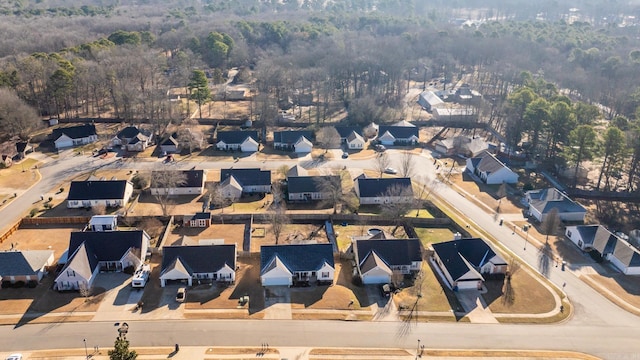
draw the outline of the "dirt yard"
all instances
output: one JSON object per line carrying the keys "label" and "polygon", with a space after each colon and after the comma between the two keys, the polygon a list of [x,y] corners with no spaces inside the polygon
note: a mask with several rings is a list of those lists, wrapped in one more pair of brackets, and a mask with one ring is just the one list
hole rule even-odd
{"label": "dirt yard", "polygon": [[407,287],[403,288],[400,292],[394,295],[394,300],[398,308],[402,307],[410,310],[419,311],[447,312],[453,309],[456,311],[459,306],[455,294],[446,287],[438,278],[429,264],[425,261],[422,265],[422,269],[420,275],[416,277],[414,281],[409,281],[405,280]]}
{"label": "dirt yard", "polygon": [[513,274],[511,281],[513,294],[511,302],[505,295],[506,289],[506,280],[500,279],[491,279],[485,282],[488,292],[482,296],[492,312],[497,313],[534,314],[542,314],[553,310],[555,306],[555,302],[553,296],[546,287],[545,287],[527,271],[521,269]]}
{"label": "dirt yard", "polygon": [[183,236],[187,236],[194,244],[198,244],[198,240],[209,239],[224,239],[224,244],[237,244],[237,251],[242,251],[244,235],[245,225],[241,224],[214,224],[207,228],[193,228],[176,226],[169,234],[165,242],[165,246],[174,245],[179,245],[183,237]]}
{"label": "dirt yard", "polygon": [[[329,243],[324,228],[324,224],[320,225],[308,224],[286,224],[279,238],[278,244],[294,244],[317,243]],[[272,231],[272,226],[268,224],[254,224],[252,229],[251,248],[251,252],[259,252],[262,245],[272,245],[276,244],[275,236]]]}
{"label": "dirt yard", "polygon": [[47,225],[40,226],[31,226],[27,228],[21,228],[13,234],[4,242],[0,244],[0,251],[11,249],[12,243],[17,250],[45,250],[50,249],[54,251],[54,256],[57,261],[69,245],[70,235],[71,231],[82,231],[83,225],[74,226],[72,225],[61,225],[57,226]]}
{"label": "dirt yard", "polygon": [[[500,200],[497,194],[500,185],[491,185],[479,184],[473,180],[468,174],[452,174],[450,179],[454,185],[472,196],[471,200],[479,204],[482,204],[481,208],[488,213],[492,213],[497,210],[500,214],[518,214],[523,212],[524,208],[519,202],[521,197],[510,195]],[[515,190],[508,185],[507,188],[507,193],[510,194]]]}
{"label": "dirt yard", "polygon": [[340,226],[336,224],[333,230],[336,232],[337,238],[338,247],[340,251],[345,251],[351,244],[352,236],[363,236],[367,234],[368,230],[373,228],[382,230],[389,234],[393,234],[393,236],[397,238],[408,238],[404,231],[402,227],[398,228],[394,235],[393,232],[395,226],[388,226],[366,225],[352,225]]}
{"label": "dirt yard", "polygon": [[590,282],[594,282],[598,284],[598,286],[604,287],[608,290],[628,303],[636,307],[640,307],[640,277],[625,275],[620,273],[615,270],[608,273],[593,271],[593,273],[587,275],[583,275],[580,277]]}

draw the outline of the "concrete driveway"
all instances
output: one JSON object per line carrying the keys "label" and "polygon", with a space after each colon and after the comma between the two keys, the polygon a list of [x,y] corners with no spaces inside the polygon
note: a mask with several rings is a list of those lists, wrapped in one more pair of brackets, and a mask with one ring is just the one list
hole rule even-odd
{"label": "concrete driveway", "polygon": [[485,324],[498,323],[490,310],[482,298],[480,291],[474,290],[460,290],[456,292],[456,296],[464,309],[471,323],[481,323]]}
{"label": "concrete driveway", "polygon": [[142,296],[143,291],[131,288],[131,276],[123,273],[99,273],[94,283],[94,287],[100,287],[106,289],[106,294],[102,301],[93,321],[112,321],[137,319],[134,309],[136,305]]}
{"label": "concrete driveway", "polygon": [[291,304],[290,288],[286,286],[270,286],[264,288],[265,308],[265,314],[264,319],[272,319],[291,320],[292,317]]}

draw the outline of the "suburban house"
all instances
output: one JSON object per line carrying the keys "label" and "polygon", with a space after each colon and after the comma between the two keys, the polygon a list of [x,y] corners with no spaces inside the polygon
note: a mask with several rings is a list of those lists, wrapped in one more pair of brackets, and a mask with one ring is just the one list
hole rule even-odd
{"label": "suburban house", "polygon": [[513,184],[518,182],[518,175],[510,169],[493,155],[487,151],[485,151],[477,157],[469,158],[466,161],[466,170],[470,173],[480,178],[481,181],[489,185],[506,183]]}
{"label": "suburban house", "polygon": [[395,125],[389,126],[379,125],[377,140],[380,144],[387,146],[392,145],[416,145],[419,141],[419,129],[410,123],[406,123],[411,126],[397,126]]}
{"label": "suburban house", "polygon": [[240,198],[244,194],[260,194],[269,193],[271,190],[271,172],[268,170],[263,170],[256,168],[249,168],[245,169],[221,169],[220,184],[221,191],[224,197],[229,199],[236,200]]}
{"label": "suburban house", "polygon": [[442,107],[434,108],[432,112],[432,116],[434,120],[454,122],[457,121],[476,121],[478,114],[475,108],[470,106],[456,107]]}
{"label": "suburban house", "polygon": [[418,104],[422,106],[425,110],[431,112],[434,107],[440,106],[445,102],[441,98],[436,95],[433,91],[427,91],[429,90],[421,92],[418,99]]}
{"label": "suburban house", "polygon": [[161,139],[160,146],[160,150],[161,154],[167,154],[178,153],[180,150],[180,146],[179,142],[175,139],[175,134],[171,135],[170,135],[162,140]]}
{"label": "suburban house", "polygon": [[579,225],[577,226],[567,226],[564,235],[583,251],[596,251],[600,254],[602,258],[609,261],[624,274],[631,275],[640,275],[640,251],[628,242],[607,230],[603,225]]}
{"label": "suburban house", "polygon": [[205,228],[211,225],[211,212],[199,212],[192,215],[185,215],[183,219],[183,224],[188,227],[197,228]]}
{"label": "suburban house", "polygon": [[118,223],[117,218],[118,220],[118,215],[95,215],[91,217],[89,222],[88,229],[91,231],[113,231],[117,230]]}
{"label": "suburban house", "polygon": [[412,184],[410,178],[357,178],[354,188],[361,205],[372,204],[378,204],[398,202],[410,202],[414,200]]}
{"label": "suburban house", "polygon": [[156,175],[154,176],[156,172],[152,172],[150,190],[152,195],[198,195],[203,194],[206,180],[206,174],[204,170],[182,170],[183,177],[184,181],[177,184],[173,187],[168,188],[166,187],[159,187]]}
{"label": "suburban house", "polygon": [[300,282],[324,284],[329,284],[333,283],[335,268],[333,252],[333,245],[328,243],[321,244],[270,245],[261,245],[260,258],[260,278],[262,286],[290,286]]}
{"label": "suburban house", "polygon": [[560,220],[567,222],[584,222],[587,210],[583,206],[572,200],[562,192],[555,188],[547,188],[545,189],[533,190],[525,192],[525,199],[529,207],[528,213],[538,221],[543,222],[552,209],[557,209]]}
{"label": "suburban house", "polygon": [[121,146],[124,149],[131,152],[140,152],[145,150],[152,144],[153,138],[153,133],[149,130],[145,129],[141,129],[135,126],[129,126],[118,132],[118,133],[111,141],[111,147]]}
{"label": "suburban house", "polygon": [[165,287],[167,284],[172,282],[185,283],[189,286],[202,281],[207,283],[214,282],[220,282],[231,283],[235,282],[236,259],[237,255],[236,248],[236,244],[222,244],[220,245],[167,246],[162,248],[163,257],[160,275],[161,287]]}
{"label": "suburban house", "polygon": [[451,156],[459,154],[468,157],[476,157],[483,153],[486,150],[490,150],[495,147],[495,146],[478,137],[458,136],[448,138],[441,140],[434,141],[435,150],[442,154]]}
{"label": "suburban house", "polygon": [[26,283],[30,281],[40,281],[46,273],[46,268],[54,263],[54,250],[31,250],[17,251],[12,250],[0,252],[0,283],[14,283],[20,281]]}
{"label": "suburban house", "polygon": [[360,150],[364,148],[366,141],[363,136],[363,132],[360,127],[352,126],[338,126],[334,128],[339,132],[341,143],[346,145],[347,149],[352,150]]}
{"label": "suburban house", "polygon": [[69,193],[67,199],[67,208],[89,208],[94,206],[117,207],[121,207],[127,204],[133,192],[133,187],[132,183],[126,180],[101,180],[97,181],[90,180],[86,181],[72,181],[69,189]]}
{"label": "suburban house", "polygon": [[394,275],[405,275],[416,273],[420,270],[422,262],[422,255],[420,239],[377,239],[355,240],[352,244],[352,249],[360,276],[362,280],[363,284],[387,284],[392,282]]}
{"label": "suburban house", "polygon": [[255,152],[259,150],[258,131],[217,131],[217,137],[216,148],[219,150],[239,150],[243,152]]}
{"label": "suburban house", "polygon": [[439,273],[443,275],[445,281],[453,290],[476,289],[482,289],[485,279],[482,274],[506,274],[508,263],[499,255],[484,241],[478,238],[472,238],[470,239],[460,239],[439,243],[432,244],[433,252],[432,260],[439,269]]}
{"label": "suburban house", "polygon": [[314,139],[314,135],[312,131],[299,130],[289,130],[285,131],[275,131],[273,134],[273,145],[275,149],[290,151],[293,151],[297,153],[306,153],[311,152],[313,145],[312,140]]}
{"label": "suburban house", "polygon": [[322,200],[329,198],[331,194],[322,190],[322,182],[325,181],[330,184],[334,184],[341,188],[341,177],[336,175],[334,176],[299,176],[287,178],[288,200],[291,201],[299,201]]}
{"label": "suburban house", "polygon": [[135,270],[145,261],[150,238],[144,230],[131,230],[129,231],[85,232],[72,232],[68,250],[69,257],[63,268],[55,279],[54,288],[59,291],[70,290],[90,289],[94,280],[99,272],[121,272],[128,268]]}
{"label": "suburban house", "polygon": [[52,137],[56,149],[60,149],[83,145],[97,141],[98,139],[95,125],[91,124],[87,124],[69,127],[60,128],[53,130],[51,139]]}

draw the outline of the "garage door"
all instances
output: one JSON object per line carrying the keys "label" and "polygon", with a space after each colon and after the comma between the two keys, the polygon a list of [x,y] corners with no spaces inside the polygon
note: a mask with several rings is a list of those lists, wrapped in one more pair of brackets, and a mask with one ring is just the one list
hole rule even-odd
{"label": "garage door", "polygon": [[262,277],[261,281],[263,286],[287,286],[291,285],[291,278],[289,277]]}
{"label": "garage door", "polygon": [[460,290],[477,289],[478,283],[478,281],[477,280],[474,280],[470,281],[459,281],[457,282],[457,286],[458,290]]}
{"label": "garage door", "polygon": [[363,279],[363,284],[381,284],[390,283],[390,277],[385,275],[364,275],[362,281]]}

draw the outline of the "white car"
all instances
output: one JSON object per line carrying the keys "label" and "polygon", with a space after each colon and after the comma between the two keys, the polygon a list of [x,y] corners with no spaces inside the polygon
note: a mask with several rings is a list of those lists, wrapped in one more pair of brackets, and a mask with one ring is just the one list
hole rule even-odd
{"label": "white car", "polygon": [[22,360],[23,358],[22,354],[17,353],[15,354],[11,354],[8,358],[7,356],[6,360]]}
{"label": "white car", "polygon": [[397,174],[398,172],[395,168],[389,167],[385,169],[384,172],[388,174]]}
{"label": "white car", "polygon": [[178,289],[176,296],[176,301],[181,303],[185,301],[186,297],[186,288],[182,287]]}

